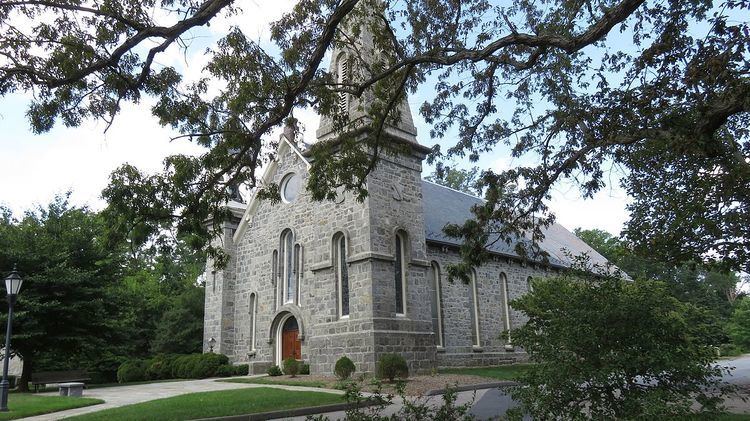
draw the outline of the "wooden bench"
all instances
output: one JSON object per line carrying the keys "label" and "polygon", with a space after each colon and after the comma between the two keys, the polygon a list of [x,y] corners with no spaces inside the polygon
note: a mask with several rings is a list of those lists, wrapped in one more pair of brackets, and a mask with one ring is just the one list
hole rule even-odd
{"label": "wooden bench", "polygon": [[89,381],[90,378],[85,370],[73,370],[69,371],[56,371],[32,373],[32,384],[34,387],[36,393],[40,385],[65,383],[68,382],[82,382]]}

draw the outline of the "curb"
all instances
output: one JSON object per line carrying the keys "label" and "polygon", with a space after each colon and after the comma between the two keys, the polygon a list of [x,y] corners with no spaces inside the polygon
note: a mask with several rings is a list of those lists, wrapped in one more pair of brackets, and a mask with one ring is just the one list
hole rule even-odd
{"label": "curb", "polygon": [[456,392],[470,391],[475,390],[489,389],[503,387],[515,386],[519,384],[518,382],[510,381],[500,381],[498,382],[494,382],[453,387],[442,389],[431,390],[425,393],[424,396],[433,396],[445,394],[449,390]]}
{"label": "curb", "polygon": [[348,410],[348,409],[368,407],[377,404],[376,400],[364,400],[359,403],[345,403],[333,404],[310,407],[298,408],[249,414],[197,419],[192,421],[256,421],[283,418],[287,418]]}

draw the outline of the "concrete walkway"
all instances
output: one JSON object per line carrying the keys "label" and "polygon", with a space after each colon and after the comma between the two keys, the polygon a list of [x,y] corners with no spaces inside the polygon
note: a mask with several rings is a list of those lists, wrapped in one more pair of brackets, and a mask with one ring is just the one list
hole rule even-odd
{"label": "concrete walkway", "polygon": [[[102,399],[106,403],[68,410],[38,416],[23,418],[23,420],[46,421],[57,420],[78,415],[95,412],[107,409],[191,393],[262,387],[275,388],[296,391],[313,391],[343,394],[343,391],[306,387],[222,382],[215,379],[196,380],[165,382],[136,385],[88,389],[84,391],[84,397]],[[55,396],[58,392],[41,393],[41,395]]]}

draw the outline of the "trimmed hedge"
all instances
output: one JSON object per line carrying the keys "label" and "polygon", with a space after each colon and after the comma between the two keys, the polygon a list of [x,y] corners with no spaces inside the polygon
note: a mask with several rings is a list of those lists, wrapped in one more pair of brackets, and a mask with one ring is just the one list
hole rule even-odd
{"label": "trimmed hedge", "polygon": [[244,375],[249,372],[248,365],[233,366],[229,364],[229,360],[225,355],[210,353],[203,354],[190,354],[186,355],[168,354],[158,355],[148,360],[130,360],[123,363],[117,371],[117,380],[121,383],[149,380],[157,380],[181,378],[186,379],[198,379],[219,376]]}
{"label": "trimmed hedge", "polygon": [[283,361],[283,370],[284,374],[294,377],[299,374],[300,366],[300,362],[293,358],[294,357],[289,357]]}
{"label": "trimmed hedge", "polygon": [[275,365],[268,368],[267,373],[270,376],[280,376],[283,374],[279,366]]}
{"label": "trimmed hedge", "polygon": [[129,360],[120,365],[117,372],[117,381],[121,383],[141,381],[146,380],[145,374],[147,366],[146,362],[142,360]]}

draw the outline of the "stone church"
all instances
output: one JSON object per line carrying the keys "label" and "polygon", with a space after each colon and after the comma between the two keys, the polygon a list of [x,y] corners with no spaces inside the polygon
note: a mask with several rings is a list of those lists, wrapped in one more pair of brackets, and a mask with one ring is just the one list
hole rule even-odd
{"label": "stone church", "polygon": [[[545,263],[524,261],[502,241],[492,247],[493,259],[474,271],[471,283],[448,282],[444,267],[460,260],[457,241],[441,232],[446,223],[461,223],[472,217],[471,207],[483,200],[422,179],[423,160],[430,149],[419,143],[408,103],[402,103],[400,122],[387,128],[388,140],[408,144],[410,153],[397,156],[384,156],[367,180],[368,198],[360,203],[350,194],[340,194],[336,201],[314,202],[305,187],[312,157],[287,134],[281,136],[277,157],[265,170],[262,182],[279,184],[282,201],[276,204],[251,197],[247,204],[230,201],[229,206],[235,218],[224,225],[223,235],[216,240],[232,256],[226,268],[217,271],[209,261],[206,272],[204,350],[223,353],[235,363],[249,363],[251,373],[262,373],[290,356],[310,364],[311,373],[330,374],[337,359],[346,355],[355,362],[358,372],[374,371],[380,354],[397,353],[405,357],[412,371],[425,372],[438,367],[493,365],[524,358],[523,351],[501,337],[501,333],[524,322],[523,317],[510,308],[508,302],[530,290],[530,279],[563,270],[571,263],[566,256],[587,253],[594,263],[605,263],[605,259],[559,224],[549,227],[541,247],[550,255]],[[346,52],[334,51],[331,65],[341,80],[350,71]],[[350,120],[367,119],[354,98],[341,97],[342,106],[349,110]],[[323,119],[316,134],[319,140],[336,136],[330,121]],[[363,30],[360,49],[370,45]]]}

